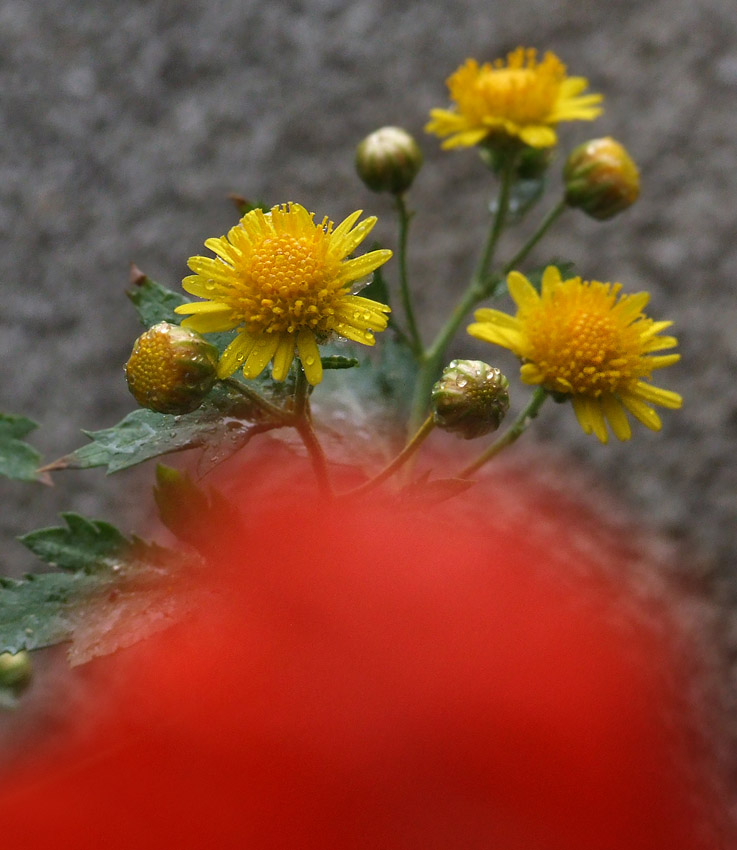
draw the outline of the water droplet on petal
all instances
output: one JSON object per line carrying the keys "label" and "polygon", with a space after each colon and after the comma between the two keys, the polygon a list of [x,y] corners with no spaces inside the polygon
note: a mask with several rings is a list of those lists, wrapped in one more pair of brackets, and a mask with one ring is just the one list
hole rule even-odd
{"label": "water droplet on petal", "polygon": [[315,362],[315,358],[312,356],[308,356],[305,360],[305,364],[308,366],[312,366]]}

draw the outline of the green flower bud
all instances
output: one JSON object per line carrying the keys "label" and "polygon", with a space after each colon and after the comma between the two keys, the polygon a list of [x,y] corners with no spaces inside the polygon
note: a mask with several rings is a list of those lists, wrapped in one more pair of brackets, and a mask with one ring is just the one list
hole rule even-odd
{"label": "green flower bud", "polygon": [[474,439],[496,430],[507,413],[509,406],[508,381],[500,370],[481,361],[453,360],[444,370],[440,379],[432,388],[431,403],[435,424],[442,429],[455,433],[465,439]]}
{"label": "green flower bud", "polygon": [[403,129],[391,126],[382,128],[370,134],[358,145],[356,153],[356,168],[361,179],[370,190],[377,192],[389,192],[393,194],[400,194],[408,190],[422,165],[423,157],[421,150],[412,136]]}
{"label": "green flower bud", "polygon": [[563,171],[566,203],[570,206],[579,208],[597,220],[606,220],[625,210],[638,198],[640,189],[639,173],[635,164],[624,147],[612,138],[607,137],[587,142],[574,149],[569,156]]}
{"label": "green flower bud", "polygon": [[30,682],[32,675],[32,667],[30,655],[26,650],[22,650],[14,654],[7,652],[0,653],[0,687],[10,689],[20,693]]}
{"label": "green flower bud", "polygon": [[195,332],[167,322],[162,322],[153,326],[136,340],[132,353],[125,367],[126,377],[130,391],[141,406],[161,413],[174,414],[188,413],[198,408],[216,380],[218,353],[216,348]]}

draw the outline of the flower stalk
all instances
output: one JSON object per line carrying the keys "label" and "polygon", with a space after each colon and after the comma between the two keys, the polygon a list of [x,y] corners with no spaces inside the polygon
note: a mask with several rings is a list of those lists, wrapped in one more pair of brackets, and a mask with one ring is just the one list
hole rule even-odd
{"label": "flower stalk", "polygon": [[461,478],[469,478],[481,467],[507,447],[513,443],[522,435],[534,418],[536,418],[542,405],[548,396],[548,392],[539,387],[534,392],[529,402],[505,433],[495,441],[471,463],[464,468],[457,476]]}

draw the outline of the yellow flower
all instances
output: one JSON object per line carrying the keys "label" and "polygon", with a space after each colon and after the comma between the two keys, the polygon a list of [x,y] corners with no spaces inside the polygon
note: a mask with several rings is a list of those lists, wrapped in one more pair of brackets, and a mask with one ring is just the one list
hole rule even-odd
{"label": "yellow flower", "polygon": [[649,381],[652,371],[677,363],[680,354],[652,356],[654,352],[676,347],[677,339],[658,334],[673,323],[668,321],[655,322],[641,313],[649,300],[648,292],[619,296],[621,285],[582,280],[578,277],[563,281],[557,267],[549,266],[544,272],[540,295],[523,275],[515,271],[508,275],[508,289],[518,308],[516,317],[491,309],[480,309],[475,314],[476,322],[467,329],[473,337],[506,347],[522,359],[521,378],[527,384],[539,385],[550,392],[570,396],[578,421],[585,433],[594,433],[603,444],[608,441],[607,422],[618,439],[627,440],[632,436],[626,410],[649,429],[660,430],[661,420],[650,404],[673,409],[681,408],[682,398],[674,392],[653,386]]}
{"label": "yellow flower", "polygon": [[518,138],[530,147],[541,148],[556,145],[557,137],[553,126],[562,121],[595,119],[601,112],[602,95],[596,94],[581,94],[589,83],[584,77],[567,77],[566,66],[550,51],[538,62],[536,50],[519,47],[507,55],[506,65],[503,59],[480,66],[476,60],[470,59],[448,78],[447,83],[456,110],[431,109],[431,120],[425,127],[426,131],[447,139],[443,144],[444,148],[471,147],[484,141],[490,134],[499,133]]}
{"label": "yellow flower", "polygon": [[194,274],[183,279],[184,290],[207,301],[187,303],[175,308],[178,314],[192,314],[181,324],[201,333],[220,332],[238,328],[239,333],[219,358],[217,376],[224,379],[241,367],[246,378],[256,378],[272,360],[272,376],[277,381],[284,380],[297,353],[309,383],[315,386],[323,377],[318,345],[334,334],[370,346],[376,342],[372,333],[386,329],[388,306],[353,294],[355,282],[369,275],[393,255],[390,250],[376,250],[352,259],[346,259],[374,227],[376,217],[370,217],[357,224],[361,211],[352,212],[337,228],[325,217],[319,225],[300,204],[290,203],[273,207],[267,214],[258,208],[246,214],[224,237],[208,239],[204,244],[218,256],[214,258],[195,256],[187,262]]}

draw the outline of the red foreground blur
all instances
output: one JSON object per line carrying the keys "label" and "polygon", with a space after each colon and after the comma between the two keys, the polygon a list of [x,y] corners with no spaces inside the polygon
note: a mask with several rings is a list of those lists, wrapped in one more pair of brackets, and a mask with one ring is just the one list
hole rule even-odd
{"label": "red foreground blur", "polygon": [[[702,835],[698,778],[671,688],[673,661],[664,642],[655,638],[603,583],[574,581],[553,527],[547,540],[487,521],[470,532],[448,505],[412,512],[371,497],[367,503],[329,507],[287,494],[251,506],[239,534],[210,528],[219,537],[217,562],[197,617],[98,664],[124,664],[125,676],[92,728],[64,752],[56,752],[5,779],[0,800],[2,846],[19,850],[135,850],[139,848],[304,850],[715,850]],[[560,529],[575,517],[560,515]]]}

